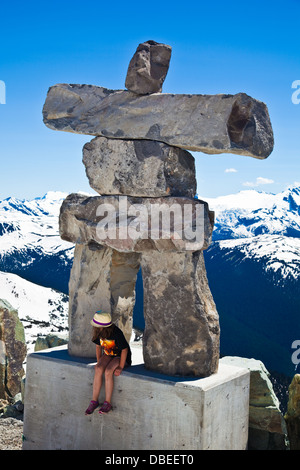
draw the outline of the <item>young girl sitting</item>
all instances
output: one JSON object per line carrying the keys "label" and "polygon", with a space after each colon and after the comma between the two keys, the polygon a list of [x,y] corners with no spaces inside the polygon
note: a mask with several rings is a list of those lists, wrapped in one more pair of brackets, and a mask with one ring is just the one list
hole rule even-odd
{"label": "young girl sitting", "polygon": [[107,413],[112,410],[111,400],[114,383],[114,375],[119,377],[124,367],[131,365],[131,352],[130,347],[124,336],[123,332],[115,325],[112,323],[110,314],[99,311],[95,313],[91,324],[93,327],[93,335],[92,340],[96,345],[96,351],[97,363],[95,366],[95,372],[93,386],[93,396],[85,414],[91,414],[99,405],[98,399],[102,384],[103,374],[105,374],[105,400],[99,411],[100,414]]}

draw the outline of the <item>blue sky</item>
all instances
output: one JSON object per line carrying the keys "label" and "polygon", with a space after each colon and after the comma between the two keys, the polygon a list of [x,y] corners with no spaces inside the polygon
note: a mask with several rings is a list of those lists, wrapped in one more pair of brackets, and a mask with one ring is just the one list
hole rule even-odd
{"label": "blue sky", "polygon": [[300,181],[299,141],[300,129],[300,104],[292,104],[292,83],[300,78],[300,40],[299,35],[300,1],[292,0],[283,2],[261,1],[244,2],[238,1],[162,1],[140,2],[64,1],[38,2],[29,0],[0,3],[1,22],[0,37],[1,42],[0,79],[6,84],[6,104],[0,104],[0,168],[1,174],[0,199],[11,196],[22,198],[33,198],[53,190],[72,192],[80,190],[91,192],[82,162],[82,146],[93,137],[49,130],[42,122],[42,109],[48,88],[57,83],[86,83],[114,89],[124,88],[128,64],[138,44],[150,39],[172,45],[172,56],[169,71],[163,87],[164,93],[193,93],[207,94],[244,92],[266,103],[268,107],[275,136],[275,148],[269,158],[263,161],[247,157],[225,154],[213,156],[195,152],[199,195],[210,197],[233,193],[253,187],[258,190],[276,193]]}

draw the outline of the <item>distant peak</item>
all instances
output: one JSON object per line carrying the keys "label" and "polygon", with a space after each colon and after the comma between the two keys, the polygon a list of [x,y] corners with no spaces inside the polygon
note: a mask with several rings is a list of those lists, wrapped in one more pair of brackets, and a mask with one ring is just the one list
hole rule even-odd
{"label": "distant peak", "polygon": [[68,194],[67,192],[55,191],[49,191],[41,198],[35,198],[38,199],[46,199],[57,200],[64,199],[66,198]]}

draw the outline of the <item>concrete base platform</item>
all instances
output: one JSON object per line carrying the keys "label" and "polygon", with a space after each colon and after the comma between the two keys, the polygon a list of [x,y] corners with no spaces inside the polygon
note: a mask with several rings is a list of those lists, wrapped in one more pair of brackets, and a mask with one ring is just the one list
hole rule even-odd
{"label": "concrete base platform", "polygon": [[[95,363],[93,359],[79,358],[69,355],[66,346],[61,347],[38,352],[28,355],[26,378],[24,416],[24,450],[141,450],[174,450],[178,451],[211,449],[224,450],[242,450],[247,448],[249,403],[249,387],[250,375],[248,370],[220,363],[219,372],[207,378],[198,379],[178,377],[171,377],[147,371],[142,363],[141,350],[133,347],[133,365],[115,379],[112,403],[114,408],[108,415],[100,415],[97,410],[91,416],[84,416],[91,397]],[[102,389],[100,399],[104,400],[104,393]]]}

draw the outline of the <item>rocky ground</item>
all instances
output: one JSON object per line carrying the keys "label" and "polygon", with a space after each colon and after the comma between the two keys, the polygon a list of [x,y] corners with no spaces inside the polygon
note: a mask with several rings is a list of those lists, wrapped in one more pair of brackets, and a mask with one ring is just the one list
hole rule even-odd
{"label": "rocky ground", "polygon": [[0,450],[22,450],[23,434],[23,414],[24,410],[23,403],[19,399],[21,394],[17,394],[15,398],[8,401],[4,399],[0,399]]}
{"label": "rocky ground", "polygon": [[0,450],[22,450],[23,421],[14,418],[8,417],[10,418],[0,418]]}

